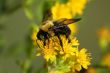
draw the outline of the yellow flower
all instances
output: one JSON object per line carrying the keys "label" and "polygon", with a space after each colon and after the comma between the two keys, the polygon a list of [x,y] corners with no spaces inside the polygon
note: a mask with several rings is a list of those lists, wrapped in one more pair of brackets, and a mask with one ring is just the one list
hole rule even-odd
{"label": "yellow flower", "polygon": [[89,67],[85,73],[96,73],[96,69],[92,67],[90,67],[90,69]]}
{"label": "yellow flower", "polygon": [[[56,20],[63,18],[69,18],[67,19],[74,18],[77,14],[82,15],[83,13],[83,11],[87,2],[87,0],[70,0],[66,3],[64,3],[64,4],[57,1],[54,6],[53,6],[51,10],[53,15],[53,19]],[[70,30],[71,28],[72,34],[76,33],[77,29],[76,25],[74,24],[70,24],[69,26]]]}
{"label": "yellow flower", "polygon": [[110,53],[109,53],[105,55],[104,56],[102,59],[102,65],[107,66],[109,69],[110,67]]}
{"label": "yellow flower", "polygon": [[73,24],[68,25],[69,29],[70,27],[71,32],[73,35],[72,36],[78,31],[77,26],[75,23]]}
{"label": "yellow flower", "polygon": [[55,6],[52,7],[52,9],[53,19],[56,20],[62,18],[72,18],[71,11],[69,8],[70,7],[66,4],[62,4],[58,2],[56,2]]}
{"label": "yellow flower", "polygon": [[85,69],[89,68],[88,67],[89,64],[90,66],[90,61],[89,54],[85,52],[87,52],[88,51],[84,48],[82,49],[78,52],[76,54],[76,62],[74,66],[73,67],[73,72],[75,70],[80,71],[82,67]]}
{"label": "yellow flower", "polygon": [[56,54],[57,54],[53,48],[51,47],[52,48],[48,48],[48,46],[45,46],[44,49],[42,49],[43,54],[45,59],[48,61],[51,60],[49,61],[54,62],[56,59]]}
{"label": "yellow flower", "polygon": [[36,41],[37,37],[36,38],[37,32],[32,32],[31,39],[34,41]]}
{"label": "yellow flower", "polygon": [[59,71],[52,70],[48,73],[65,73],[67,72]]}
{"label": "yellow flower", "polygon": [[[46,44],[44,47],[43,42],[44,41],[37,40],[37,44],[39,45],[39,50],[40,50],[39,52],[41,53],[38,53],[38,57],[40,54],[43,55],[44,59],[46,59],[46,61],[51,63],[58,64],[59,69],[61,68],[59,67],[63,68],[64,67],[69,69],[67,69],[68,71],[71,67],[73,72],[76,70],[79,71],[83,68],[82,67],[86,69],[88,68],[88,65],[90,65],[90,61],[89,54],[85,52],[87,52],[88,51],[84,48],[79,51],[78,48],[79,45],[78,40],[75,39],[77,38],[71,39],[71,42],[68,42],[68,39],[64,36],[60,36],[63,46],[60,45],[60,41],[59,41],[58,37],[54,36],[50,38],[49,37],[49,41],[47,40],[46,39]],[[54,67],[57,68],[57,65]],[[65,72],[63,69],[60,71],[64,71]],[[59,61],[56,60],[61,60]],[[60,64],[61,66],[59,66]],[[58,71],[57,69],[56,71]]]}
{"label": "yellow flower", "polygon": [[37,40],[37,42],[39,49],[36,51],[38,51],[37,55],[39,56],[40,54],[43,55],[44,59],[46,59],[47,63],[48,61],[52,62],[55,62],[56,61],[56,57],[57,53],[55,50],[54,45],[54,43],[51,38],[49,41],[46,41],[46,45],[44,47],[43,41]]}
{"label": "yellow flower", "polygon": [[97,33],[98,33],[98,37],[101,39],[105,39],[108,40],[109,38],[110,33],[110,29],[107,27],[102,27],[104,28],[100,28]]}
{"label": "yellow flower", "polygon": [[68,4],[70,7],[72,11],[73,16],[76,16],[74,15],[78,14],[82,15],[83,13],[83,11],[87,2],[87,0],[69,0]]}
{"label": "yellow flower", "polygon": [[98,34],[99,42],[100,47],[104,50],[107,50],[102,48],[107,48],[108,44],[109,46],[110,40],[110,29],[107,27],[102,27],[104,28],[100,28],[97,33]]}
{"label": "yellow flower", "polygon": [[34,45],[38,44],[36,42],[37,36],[36,38],[37,32],[33,31],[35,32],[32,32],[31,38],[33,42],[33,46]]}
{"label": "yellow flower", "polygon": [[67,40],[65,36],[61,36],[61,41],[62,39],[63,48],[62,46],[59,50],[61,55],[62,53],[63,57],[64,61],[65,60],[69,57],[73,55],[75,55],[75,53],[78,48],[76,47],[77,48],[73,48],[74,45],[79,46],[77,45],[78,41],[74,41],[77,39],[73,39],[72,42],[69,43],[68,38]]}
{"label": "yellow flower", "polygon": [[32,31],[31,36],[30,36],[32,40],[34,45],[36,46],[38,44],[36,43],[37,37],[36,37],[38,30],[38,26],[36,26],[35,23],[32,27]]}
{"label": "yellow flower", "polygon": [[87,2],[87,0],[69,0],[68,2],[64,4],[57,1],[56,3],[52,8],[53,19],[67,18],[73,18],[76,14],[80,14],[80,16],[83,12],[83,8],[84,9]]}
{"label": "yellow flower", "polygon": [[79,43],[77,39],[75,38],[71,40],[72,45],[75,46],[79,46]]}

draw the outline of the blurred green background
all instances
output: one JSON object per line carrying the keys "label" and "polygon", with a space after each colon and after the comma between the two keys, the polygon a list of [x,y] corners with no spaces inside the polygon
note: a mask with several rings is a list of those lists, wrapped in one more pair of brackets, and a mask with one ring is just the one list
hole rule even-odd
{"label": "blurred green background", "polygon": [[[20,63],[16,60],[20,60],[21,61],[26,59],[27,55],[25,52],[26,49],[30,49],[34,47],[32,46],[28,46],[32,43],[28,43],[27,38],[28,38],[27,35],[29,35],[31,26],[32,25],[31,20],[29,20],[26,16],[24,12],[24,8],[22,7],[23,3],[25,3],[26,0],[0,0],[0,73],[22,73],[21,67],[17,65],[17,62]],[[85,9],[84,12],[83,16],[81,16],[82,19],[78,25],[78,32],[77,36],[79,40],[80,44],[80,47],[84,47],[87,48],[92,55],[92,63],[95,64],[93,63],[97,64],[100,60],[101,55],[100,46],[99,48],[97,33],[96,33],[98,29],[104,26],[106,26],[110,27],[110,0],[90,0]],[[38,24],[41,22],[42,16],[42,12],[41,8],[45,0],[35,0],[33,5],[31,6],[33,10],[35,17],[36,17],[34,21]],[[30,60],[30,58],[32,59],[31,64],[32,62],[32,72],[29,73],[38,73],[37,70],[41,68],[44,61],[43,61],[41,57],[36,57],[34,52],[31,56],[35,57],[33,58],[29,57]],[[110,44],[109,47],[107,48],[110,48]]]}

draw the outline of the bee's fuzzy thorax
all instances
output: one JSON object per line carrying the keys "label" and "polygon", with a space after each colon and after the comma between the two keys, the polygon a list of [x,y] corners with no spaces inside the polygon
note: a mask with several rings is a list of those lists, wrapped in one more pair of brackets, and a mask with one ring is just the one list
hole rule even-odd
{"label": "bee's fuzzy thorax", "polygon": [[55,25],[53,23],[52,21],[45,21],[47,22],[43,25],[42,25],[40,29],[46,31],[48,31],[49,28]]}

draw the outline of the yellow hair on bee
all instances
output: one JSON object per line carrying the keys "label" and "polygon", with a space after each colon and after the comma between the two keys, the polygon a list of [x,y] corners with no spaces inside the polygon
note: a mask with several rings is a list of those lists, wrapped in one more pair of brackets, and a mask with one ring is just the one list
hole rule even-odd
{"label": "yellow hair on bee", "polygon": [[46,23],[45,24],[41,26],[41,30],[45,31],[49,31],[47,30],[54,25],[52,21],[46,21]]}

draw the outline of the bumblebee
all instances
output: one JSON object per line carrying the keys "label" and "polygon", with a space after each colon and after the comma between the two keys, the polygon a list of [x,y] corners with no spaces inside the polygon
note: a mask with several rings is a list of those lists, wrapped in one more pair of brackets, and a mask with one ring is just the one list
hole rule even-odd
{"label": "bumblebee", "polygon": [[68,26],[69,24],[74,23],[80,20],[82,18],[75,19],[71,19],[63,18],[56,20],[52,20],[52,13],[49,11],[47,11],[44,16],[43,18],[43,22],[38,33],[37,32],[37,37],[39,40],[43,40],[44,42],[44,47],[46,43],[46,40],[50,40],[48,39],[53,36],[57,36],[60,42],[60,45],[63,46],[62,43],[60,36],[61,35],[65,35],[66,37],[69,41],[70,42],[69,36],[71,33],[71,31],[69,27]]}

